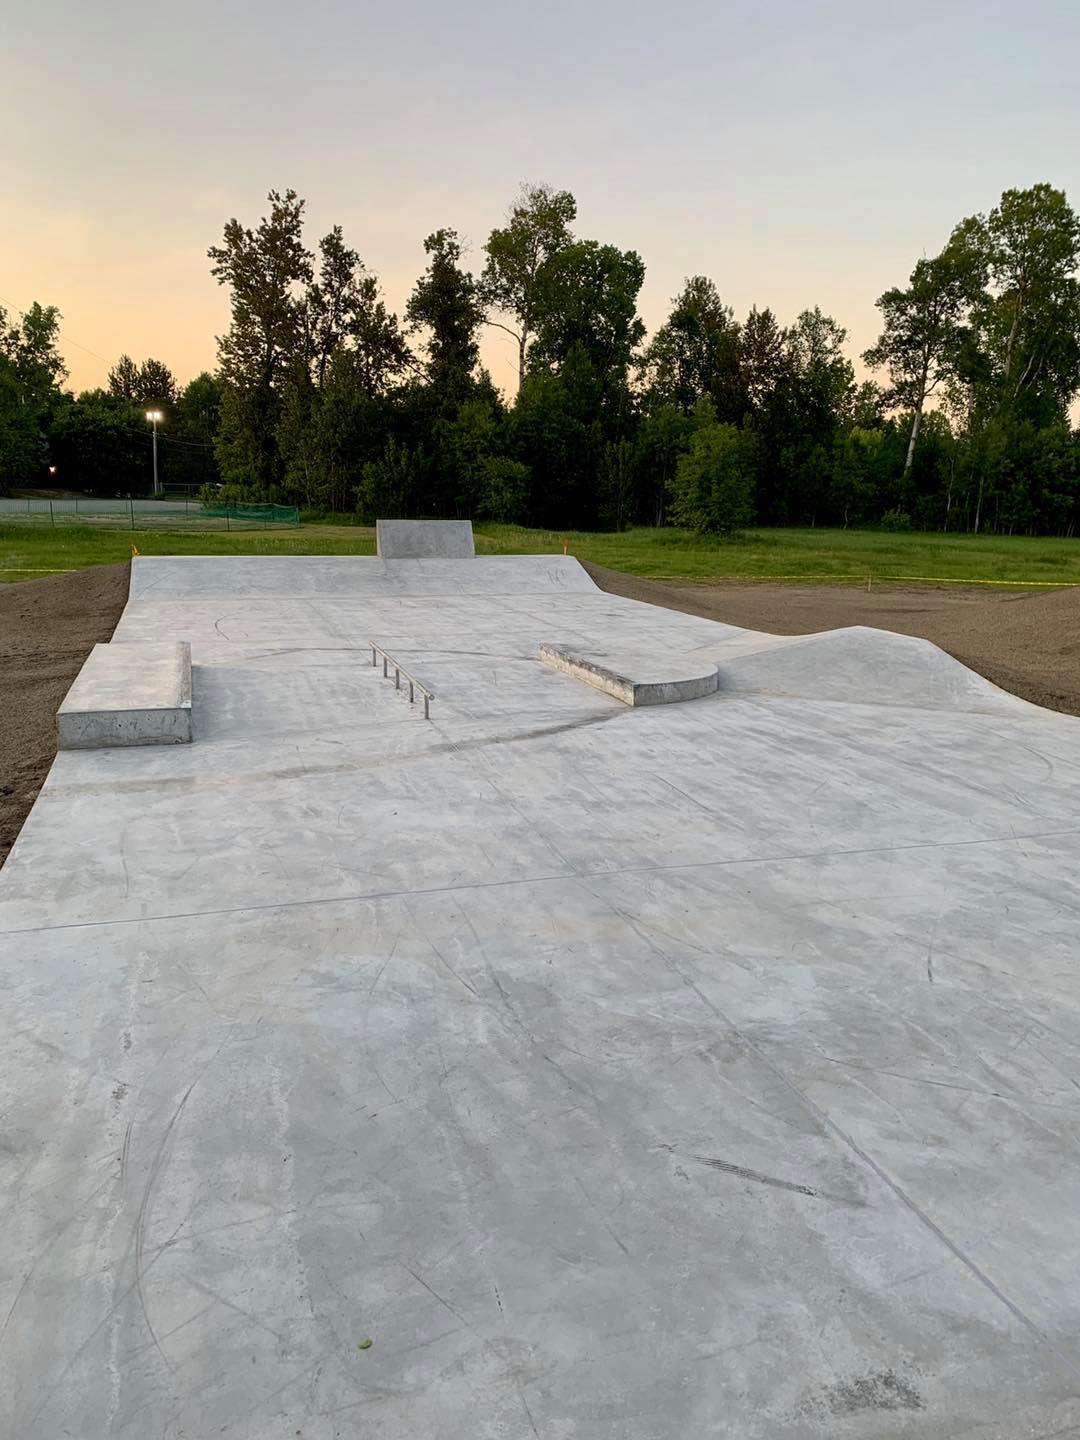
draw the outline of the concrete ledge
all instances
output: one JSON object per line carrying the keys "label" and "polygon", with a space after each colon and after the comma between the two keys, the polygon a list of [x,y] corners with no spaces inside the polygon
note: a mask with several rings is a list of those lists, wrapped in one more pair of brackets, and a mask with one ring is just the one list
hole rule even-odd
{"label": "concrete ledge", "polygon": [[95,645],[57,713],[57,737],[60,750],[186,743],[192,739],[191,718],[192,695],[190,646],[186,641],[152,645],[116,643]]}
{"label": "concrete ledge", "polygon": [[698,698],[716,692],[718,685],[717,665],[706,661],[688,660],[680,656],[618,655],[601,654],[585,655],[563,646],[542,644],[539,653],[541,661],[632,706],[667,704]]}
{"label": "concrete ledge", "polygon": [[376,535],[377,556],[386,559],[415,559],[432,558],[453,559],[474,558],[475,552],[471,521],[441,521],[377,520]]}

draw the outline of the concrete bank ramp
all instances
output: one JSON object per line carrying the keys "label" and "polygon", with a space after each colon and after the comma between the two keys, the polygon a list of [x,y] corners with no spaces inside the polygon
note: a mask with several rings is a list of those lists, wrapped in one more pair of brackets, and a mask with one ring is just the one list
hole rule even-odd
{"label": "concrete bank ramp", "polygon": [[1036,708],[1005,692],[927,640],[868,627],[858,626],[801,636],[754,636],[750,631],[730,648],[736,651],[720,659],[718,688],[722,692],[859,704],[863,703],[963,711],[1015,712]]}
{"label": "concrete bank ramp", "polygon": [[130,601],[183,599],[224,601],[249,598],[352,597],[376,599],[395,596],[486,595],[565,593],[601,594],[596,585],[575,558],[560,555],[488,556],[468,560],[440,559],[387,559],[369,556],[285,556],[272,558],[253,556],[134,557],[131,563]]}
{"label": "concrete bank ramp", "polygon": [[460,559],[474,558],[475,552],[471,520],[378,520],[376,526],[377,556],[386,559],[406,559],[429,558]]}

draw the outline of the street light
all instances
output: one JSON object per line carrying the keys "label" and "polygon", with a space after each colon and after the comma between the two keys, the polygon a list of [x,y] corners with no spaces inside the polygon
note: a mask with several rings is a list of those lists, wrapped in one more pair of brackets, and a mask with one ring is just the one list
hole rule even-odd
{"label": "street light", "polygon": [[153,425],[153,496],[158,497],[160,493],[158,474],[157,447],[157,424],[164,418],[161,410],[146,410],[146,419]]}

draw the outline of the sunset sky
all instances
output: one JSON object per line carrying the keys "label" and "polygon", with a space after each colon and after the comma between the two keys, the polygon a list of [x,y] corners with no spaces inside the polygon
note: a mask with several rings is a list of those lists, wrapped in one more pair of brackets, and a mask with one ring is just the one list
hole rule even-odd
{"label": "sunset sky", "polygon": [[[992,206],[1003,188],[1050,180],[1080,204],[1080,6],[1073,0],[946,0],[897,6],[841,0],[737,0],[520,4],[462,0],[454,5],[224,0],[167,7],[79,0],[15,1],[5,14],[0,302],[19,310],[35,299],[63,310],[63,349],[75,389],[99,385],[119,353],[163,358],[183,381],[215,363],[215,337],[227,324],[227,298],[210,276],[205,252],[231,214],[255,224],[269,188],[293,187],[309,201],[309,243],[339,221],[399,312],[423,263],[423,235],[446,224],[468,237],[477,270],[481,245],[524,179],[550,182],[577,195],[580,235],[639,250],[648,266],[641,312],[652,330],[688,274],[707,273],[740,316],[754,303],[771,305],[783,322],[816,303],[848,327],[852,358],[875,338],[875,296],[903,280],[920,254],[938,249],[959,217]],[[489,330],[483,356],[500,386],[514,383],[514,342]]]}

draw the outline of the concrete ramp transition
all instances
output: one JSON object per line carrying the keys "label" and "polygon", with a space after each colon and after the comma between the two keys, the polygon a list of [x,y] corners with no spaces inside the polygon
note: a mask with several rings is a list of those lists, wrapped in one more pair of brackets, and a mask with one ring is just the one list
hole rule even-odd
{"label": "concrete ramp transition", "polygon": [[376,528],[377,555],[385,559],[406,559],[429,558],[458,559],[472,558],[475,553],[471,521],[429,520],[378,520]]}

